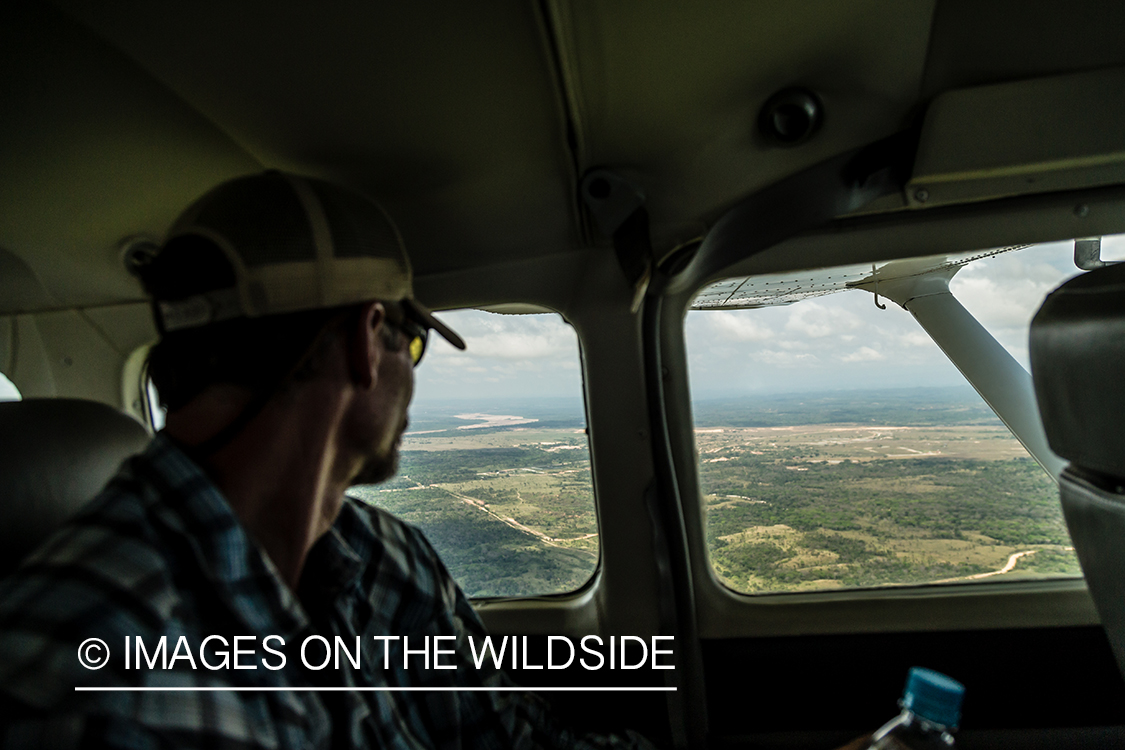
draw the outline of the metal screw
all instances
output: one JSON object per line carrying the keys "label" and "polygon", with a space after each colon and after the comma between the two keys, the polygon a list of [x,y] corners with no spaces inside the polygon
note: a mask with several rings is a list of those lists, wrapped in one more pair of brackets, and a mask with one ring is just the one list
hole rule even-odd
{"label": "metal screw", "polygon": [[1078,204],[1074,209],[1074,215],[1080,218],[1083,218],[1087,216],[1089,212],[1089,207],[1085,204]]}
{"label": "metal screw", "polygon": [[915,200],[919,202],[925,202],[928,200],[929,196],[928,190],[921,188],[915,191],[914,196]]}

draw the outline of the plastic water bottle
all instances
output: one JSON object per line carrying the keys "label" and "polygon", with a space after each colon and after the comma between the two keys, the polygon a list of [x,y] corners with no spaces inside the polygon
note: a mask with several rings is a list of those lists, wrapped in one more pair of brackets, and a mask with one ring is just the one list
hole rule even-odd
{"label": "plastic water bottle", "polygon": [[955,747],[953,733],[959,725],[964,685],[936,671],[915,667],[910,670],[900,704],[901,714],[880,728],[873,736],[868,748],[875,750],[943,750]]}

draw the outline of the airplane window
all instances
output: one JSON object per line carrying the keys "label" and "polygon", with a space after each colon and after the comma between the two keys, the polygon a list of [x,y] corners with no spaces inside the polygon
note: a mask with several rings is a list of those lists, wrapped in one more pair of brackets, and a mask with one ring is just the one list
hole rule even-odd
{"label": "airplane window", "polygon": [[350,494],[384,508],[422,529],[464,591],[472,597],[541,595],[574,591],[590,579],[598,563],[599,547],[585,420],[577,334],[556,314],[510,315],[471,310],[438,314],[468,342],[467,352],[458,352],[439,337],[431,336],[425,358],[418,368],[409,426],[402,445],[398,476],[384,484],[350,489]]}
{"label": "airplane window", "polygon": [[[752,309],[695,309],[685,319],[701,487],[710,557],[718,577],[735,591],[751,593],[1081,576],[1062,516],[1055,484],[974,391],[908,312],[888,300],[880,310],[872,293],[837,284],[838,293],[826,293],[827,279],[872,272],[868,268],[819,271],[807,299]],[[953,278],[950,291],[1026,369],[1028,323],[1047,293],[1078,271],[1071,242],[1039,245],[969,262]],[[1102,260],[1125,258],[1125,237],[1103,238]],[[726,295],[735,282],[721,282],[713,287]],[[696,301],[709,300],[710,287]]]}
{"label": "airplane window", "polygon": [[14,384],[2,373],[0,373],[0,401],[8,401],[21,400],[21,394]]}

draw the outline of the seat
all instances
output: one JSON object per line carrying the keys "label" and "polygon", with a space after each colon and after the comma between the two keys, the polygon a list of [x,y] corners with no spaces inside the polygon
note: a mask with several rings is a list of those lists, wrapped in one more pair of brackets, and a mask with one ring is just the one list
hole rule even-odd
{"label": "seat", "polygon": [[1049,295],[1032,321],[1030,337],[1030,355],[1036,395],[1051,449],[1070,462],[1060,477],[1060,495],[1064,516],[1091,594],[1121,671],[1125,675],[1125,264],[1105,267],[1073,278]]}
{"label": "seat", "polygon": [[6,576],[18,566],[19,562],[75,511],[98,493],[126,457],[144,449],[150,438],[144,427],[131,417],[105,404],[79,399],[45,398],[0,403],[0,577]]}

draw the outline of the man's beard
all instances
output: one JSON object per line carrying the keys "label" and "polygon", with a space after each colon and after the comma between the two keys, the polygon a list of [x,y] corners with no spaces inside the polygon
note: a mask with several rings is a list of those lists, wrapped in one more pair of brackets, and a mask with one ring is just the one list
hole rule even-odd
{"label": "man's beard", "polygon": [[366,461],[357,475],[352,481],[352,485],[369,485],[381,483],[391,478],[398,472],[399,449],[397,444],[392,447],[388,455],[380,457],[371,457]]}

